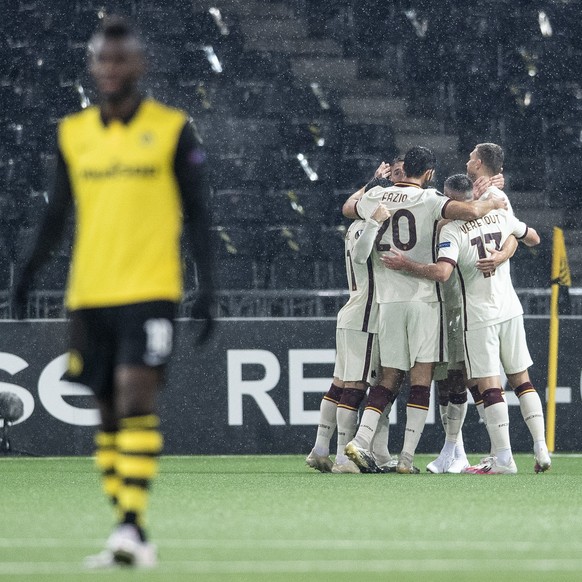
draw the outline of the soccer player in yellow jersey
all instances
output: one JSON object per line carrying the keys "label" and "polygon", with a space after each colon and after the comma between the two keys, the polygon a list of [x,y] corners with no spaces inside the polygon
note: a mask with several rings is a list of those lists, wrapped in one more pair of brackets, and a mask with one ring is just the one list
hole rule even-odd
{"label": "soccer player in yellow jersey", "polygon": [[119,521],[103,552],[87,560],[88,567],[124,564],[150,568],[157,563],[156,548],[146,538],[144,519],[150,483],[157,472],[157,458],[163,446],[155,402],[172,349],[173,320],[182,292],[180,244],[182,217],[197,263],[201,291],[191,316],[204,321],[199,340],[204,341],[211,332],[213,291],[206,201],[205,156],[196,133],[186,114],[141,95],[137,85],[145,70],[144,50],[139,38],[121,18],[107,18],[89,42],[90,70],[101,98],[101,104],[65,117],[59,125],[56,183],[35,246],[18,279],[14,299],[21,314],[35,273],[46,260],[62,234],[69,206],[75,206],[76,231],[66,298],[71,324],[68,379],[88,385],[95,394],[102,422],[96,437],[96,462],[103,475],[103,489],[114,504]]}

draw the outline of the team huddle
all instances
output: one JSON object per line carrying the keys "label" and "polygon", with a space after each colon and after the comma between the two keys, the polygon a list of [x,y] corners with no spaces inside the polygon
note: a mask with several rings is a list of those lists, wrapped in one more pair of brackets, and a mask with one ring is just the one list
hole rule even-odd
{"label": "team huddle", "polygon": [[[436,160],[431,150],[417,145],[389,165],[382,162],[372,181],[348,199],[341,210],[352,222],[345,237],[345,256],[350,298],[338,314],[336,334],[337,353],[332,385],[322,399],[316,442],[305,463],[322,472],[345,473],[420,473],[413,460],[427,418],[432,380],[437,384],[440,414],[446,440],[438,457],[426,466],[430,473],[509,474],[517,473],[511,447],[508,408],[500,378],[500,365],[519,401],[521,413],[532,437],[536,472],[547,471],[552,465],[546,442],[542,402],[526,371],[533,364],[526,343],[522,308],[510,278],[510,262],[519,241],[531,247],[540,243],[538,233],[515,217],[508,198],[503,191],[503,149],[494,143],[478,144],[470,154],[466,173],[449,177],[444,183],[444,195],[426,186],[433,178]],[[467,410],[467,390],[472,395],[491,442],[491,453],[476,465],[470,466],[464,449],[462,427]],[[390,455],[388,446],[389,414],[407,373],[410,385],[406,408],[406,424],[402,448],[397,460]],[[337,452],[334,463],[330,457],[330,441],[337,426]],[[366,401],[358,423],[359,410],[367,395]]]}

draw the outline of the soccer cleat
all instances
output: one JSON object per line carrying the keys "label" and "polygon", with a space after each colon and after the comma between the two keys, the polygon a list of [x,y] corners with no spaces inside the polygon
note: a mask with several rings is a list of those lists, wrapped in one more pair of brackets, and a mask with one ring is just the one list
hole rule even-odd
{"label": "soccer cleat", "polygon": [[465,468],[469,467],[469,463],[466,456],[461,456],[463,457],[455,458],[450,467],[446,471],[446,473],[451,474],[458,474],[462,473]]}
{"label": "soccer cleat", "polygon": [[379,463],[377,466],[377,472],[380,473],[394,473],[396,472],[396,468],[398,461],[395,459],[391,459],[391,460],[385,463],[380,465]]}
{"label": "soccer cleat", "polygon": [[319,471],[323,473],[329,473],[332,471],[333,463],[329,456],[319,455],[312,450],[305,460],[306,464],[310,467]]}
{"label": "soccer cleat", "polygon": [[547,447],[539,450],[535,457],[535,461],[534,469],[535,473],[546,472],[551,468],[551,459]]}
{"label": "soccer cleat", "polygon": [[332,467],[331,472],[335,474],[358,474],[361,472],[358,466],[352,461],[349,459],[342,463],[334,463]]}
{"label": "soccer cleat", "polygon": [[509,465],[502,465],[498,463],[497,457],[490,457],[485,463],[481,463],[477,465],[468,467],[463,470],[462,473],[467,474],[492,475],[501,474],[508,475],[517,473],[517,467],[512,457]]}
{"label": "soccer cleat", "polygon": [[454,461],[454,458],[450,455],[445,454],[441,453],[436,459],[428,464],[426,468],[427,471],[434,474],[440,474],[447,473]]}
{"label": "soccer cleat", "polygon": [[371,452],[359,447],[351,440],[345,447],[345,455],[361,469],[361,472],[369,472],[374,473],[378,472],[378,468]]}
{"label": "soccer cleat", "polygon": [[154,568],[157,564],[157,550],[156,546],[150,543],[142,541],[137,530],[133,525],[127,524],[121,524],[113,533],[109,538],[107,542],[107,548],[113,555],[116,564],[141,568]]}
{"label": "soccer cleat", "polygon": [[407,453],[401,453],[399,457],[398,462],[396,468],[396,472],[400,474],[419,474],[420,470],[413,465],[413,456]]}

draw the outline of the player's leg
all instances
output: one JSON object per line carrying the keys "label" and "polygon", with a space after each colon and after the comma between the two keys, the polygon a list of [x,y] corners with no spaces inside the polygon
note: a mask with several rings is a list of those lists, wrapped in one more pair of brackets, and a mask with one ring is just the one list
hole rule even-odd
{"label": "player's leg", "polygon": [[388,345],[393,342],[393,336],[396,332],[394,326],[398,326],[387,309],[391,304],[379,304],[379,332],[377,338],[379,347],[381,367],[380,382],[376,385],[371,387],[368,395],[368,399],[360,420],[360,424],[354,438],[347,444],[345,449],[346,455],[362,469],[376,471],[377,467],[371,452],[371,444],[381,416],[389,402],[393,402],[396,396],[398,386],[400,386],[402,372],[385,367],[383,362],[386,355],[385,350]]}
{"label": "player's leg", "polygon": [[[439,407],[439,413],[442,425],[446,436],[447,415],[447,409],[449,401],[448,370],[448,363],[444,362],[435,365],[433,380],[436,384]],[[430,462],[427,466],[427,471],[433,473],[443,473],[444,471],[439,455],[435,460]]]}
{"label": "player's leg", "polygon": [[344,384],[334,371],[334,376],[331,386],[323,397],[320,404],[320,414],[315,444],[306,459],[306,464],[311,467],[322,472],[330,472],[332,468],[333,464],[329,457],[330,447],[330,441],[336,428],[338,405],[341,399],[344,388]]}
{"label": "player's leg", "polygon": [[[463,371],[459,369],[448,370],[446,381],[438,381],[439,395],[446,390],[446,407],[443,415],[447,421],[443,423],[445,430],[445,441],[438,457],[427,465],[427,471],[434,473],[458,473],[468,465],[463,443],[462,428],[467,408],[467,397],[464,379]],[[444,401],[445,395],[441,395],[440,403]]]}
{"label": "player's leg", "polygon": [[539,472],[548,470],[552,464],[545,439],[545,428],[543,408],[539,394],[531,382],[527,369],[533,363],[528,350],[522,316],[503,323],[501,331],[502,336],[501,356],[508,380],[511,387],[518,398],[522,416],[532,436],[535,460],[534,471]]}
{"label": "player's leg", "polygon": [[483,463],[467,469],[464,472],[480,474],[511,474],[516,473],[517,469],[513,460],[509,432],[509,413],[507,403],[503,397],[498,369],[499,365],[500,342],[499,335],[500,325],[495,325],[480,329],[465,332],[467,375],[478,380],[479,389],[483,399],[485,416],[494,456]]}
{"label": "player's leg", "polygon": [[537,391],[531,382],[527,370],[522,372],[513,374],[507,374],[507,378],[519,401],[521,414],[532,436],[535,461],[534,468],[535,472],[544,472],[550,469],[551,465],[551,460],[545,438],[545,426],[543,409],[540,397]]}
{"label": "player's leg", "polygon": [[[346,447],[346,454],[363,469],[377,468],[370,450],[372,440],[376,431],[380,418],[389,402],[393,402],[405,371],[409,369],[409,363],[408,343],[400,339],[406,337],[406,315],[405,310],[399,308],[400,304],[380,303],[378,319],[379,325],[378,339],[381,368],[381,376],[379,384],[370,389],[368,401],[361,418],[358,430],[354,438]],[[398,367],[394,362],[401,364],[406,367]],[[394,341],[395,336],[398,340]]]}
{"label": "player's leg", "polygon": [[357,429],[359,408],[366,395],[366,391],[369,386],[367,382],[357,382],[352,381],[344,383],[344,388],[341,400],[337,408],[337,425],[338,429],[337,442],[337,452],[335,462],[332,468],[332,473],[359,473],[360,469],[354,462],[349,459],[345,452],[346,445],[351,441],[355,434]]}
{"label": "player's leg", "polygon": [[388,404],[394,402],[397,392],[397,387],[401,384],[404,371],[381,367],[381,383],[370,388],[368,399],[355,436],[345,447],[346,455],[362,469],[377,472],[378,468],[371,452],[371,444],[381,417]]}
{"label": "player's leg", "polygon": [[339,329],[337,333],[337,344],[336,371],[341,372],[341,376],[344,380],[344,388],[337,409],[337,427],[338,431],[336,460],[331,469],[333,473],[359,473],[359,468],[345,455],[345,448],[356,432],[358,412],[371,381],[376,378],[378,365],[377,344],[377,335],[352,329]]}
{"label": "player's leg", "polygon": [[379,471],[383,473],[394,472],[396,469],[397,459],[393,458],[389,451],[390,415],[395,400],[399,394],[404,375],[401,374],[389,395],[390,397],[387,405],[379,419],[377,428],[371,443],[371,451]]}
{"label": "player's leg", "polygon": [[430,388],[433,376],[435,362],[447,361],[446,330],[442,305],[438,303],[409,302],[406,306],[406,339],[410,361],[410,390],[406,410],[407,416],[403,446],[396,472],[407,474],[420,472],[413,464],[414,455],[425,425],[430,401]]}
{"label": "player's leg", "polygon": [[107,543],[113,551],[117,562],[148,567],[156,564],[156,547],[147,542],[145,528],[145,515],[147,508],[151,483],[158,471],[158,459],[162,449],[163,441],[157,409],[157,400],[162,384],[165,366],[170,358],[173,345],[173,320],[175,312],[175,304],[165,301],[156,301],[112,308],[112,318],[116,327],[117,351],[114,379],[115,403],[118,420],[117,450],[118,456],[116,467],[121,483],[118,498],[122,519],[120,525]]}
{"label": "player's leg", "polygon": [[410,371],[410,390],[406,410],[406,425],[403,445],[397,467],[397,472],[405,474],[420,472],[413,464],[414,455],[425,425],[430,401],[430,388],[434,367],[433,362],[416,362]]}

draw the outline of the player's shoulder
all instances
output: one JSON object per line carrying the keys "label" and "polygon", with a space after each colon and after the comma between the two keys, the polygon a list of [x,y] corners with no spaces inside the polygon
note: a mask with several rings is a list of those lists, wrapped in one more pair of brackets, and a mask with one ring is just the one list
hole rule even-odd
{"label": "player's shoulder", "polygon": [[100,113],[98,106],[90,106],[86,108],[66,115],[59,120],[59,127],[73,127],[82,124],[94,121],[99,118]]}
{"label": "player's shoulder", "polygon": [[485,199],[489,198],[489,196],[493,195],[501,198],[508,199],[507,195],[504,191],[497,187],[493,185],[490,185],[481,196],[480,199]]}
{"label": "player's shoulder", "polygon": [[143,105],[147,110],[148,115],[157,116],[163,119],[174,119],[183,123],[188,122],[189,117],[188,113],[182,109],[171,106],[152,98],[147,98],[143,100]]}

